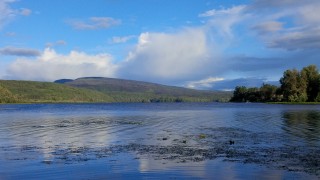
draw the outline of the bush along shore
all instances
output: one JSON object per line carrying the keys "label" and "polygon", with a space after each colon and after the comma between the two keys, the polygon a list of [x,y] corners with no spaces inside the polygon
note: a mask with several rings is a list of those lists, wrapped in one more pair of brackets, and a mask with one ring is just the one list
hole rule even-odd
{"label": "bush along shore", "polygon": [[252,87],[248,88],[244,86],[237,86],[234,91],[233,96],[230,101],[233,102],[266,102],[270,103],[293,104],[320,104],[320,75],[318,69],[316,65],[311,65],[304,67],[300,72],[296,69],[286,70],[283,75],[280,79],[280,87],[273,85],[267,84],[263,84],[260,88],[256,87]]}

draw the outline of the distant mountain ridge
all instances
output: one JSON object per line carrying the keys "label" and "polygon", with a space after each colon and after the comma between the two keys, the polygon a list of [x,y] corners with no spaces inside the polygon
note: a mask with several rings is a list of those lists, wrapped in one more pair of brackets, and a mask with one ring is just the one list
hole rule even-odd
{"label": "distant mountain ridge", "polygon": [[71,79],[64,79],[56,80],[55,83],[59,83],[74,87],[88,89],[98,91],[107,94],[112,97],[118,102],[172,102],[170,101],[178,102],[182,101],[191,102],[199,102],[222,101],[228,101],[232,96],[231,92],[213,91],[209,91],[197,90],[180,87],[163,85],[154,83],[140,81],[120,79],[113,78],[95,77],[84,77],[73,80]]}
{"label": "distant mountain ridge", "polygon": [[103,102],[107,103],[112,102],[181,102],[211,102],[215,101],[224,102],[229,101],[232,95],[232,92],[212,91],[204,91],[164,85],[139,81],[98,77],[87,77],[83,78],[79,78],[74,80],[70,79],[61,79],[54,82],[19,81],[17,80],[0,80],[0,103],[92,103]]}

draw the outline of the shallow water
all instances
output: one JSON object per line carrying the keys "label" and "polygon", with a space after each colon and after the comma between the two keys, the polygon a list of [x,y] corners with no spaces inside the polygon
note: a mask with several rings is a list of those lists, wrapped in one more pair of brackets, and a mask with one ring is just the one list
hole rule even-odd
{"label": "shallow water", "polygon": [[320,179],[320,105],[287,105],[212,103],[170,103],[149,104],[121,103],[119,104],[47,104],[25,105],[0,105],[0,179],[44,179],[89,179],[112,178],[161,178],[248,179],[287,179]]}

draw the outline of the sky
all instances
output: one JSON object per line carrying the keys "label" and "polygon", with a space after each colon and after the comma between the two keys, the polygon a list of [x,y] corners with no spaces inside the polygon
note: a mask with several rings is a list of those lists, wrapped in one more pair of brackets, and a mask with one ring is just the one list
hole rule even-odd
{"label": "sky", "polygon": [[295,68],[300,69],[311,64],[320,65],[320,0],[183,0],[93,0],[0,0],[0,79],[16,80],[53,81],[59,79],[75,79],[81,77],[105,77],[137,80],[198,89],[221,90],[232,90],[236,86],[260,86],[264,83],[279,84],[279,80],[285,70]]}

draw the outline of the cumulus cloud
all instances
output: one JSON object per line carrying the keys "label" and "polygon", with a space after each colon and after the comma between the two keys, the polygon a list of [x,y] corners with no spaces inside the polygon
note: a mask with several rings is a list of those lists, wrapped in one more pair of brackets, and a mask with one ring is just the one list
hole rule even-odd
{"label": "cumulus cloud", "polygon": [[8,79],[40,80],[41,81],[53,81],[57,79],[66,78],[77,78],[87,76],[98,76],[113,77],[117,67],[116,65],[112,63],[113,59],[109,54],[105,54],[89,55],[85,53],[76,51],[72,51],[67,55],[63,55],[56,53],[52,48],[46,48],[39,58],[33,59],[18,59],[11,64],[7,69]]}
{"label": "cumulus cloud", "polygon": [[138,43],[135,48],[135,49],[130,52],[125,62],[122,63],[119,72],[119,76],[124,77],[131,77],[129,78],[148,80],[166,81],[188,80],[196,78],[200,76],[206,75],[214,69],[213,62],[219,59],[214,59],[218,54],[217,50],[214,49],[209,41],[203,28],[186,28],[174,33],[142,33],[139,38]]}
{"label": "cumulus cloud", "polygon": [[24,48],[8,47],[4,47],[6,48],[1,48],[0,50],[0,54],[2,55],[19,56],[39,56],[40,54],[41,53],[37,50],[28,48]]}
{"label": "cumulus cloud", "polygon": [[120,20],[109,17],[92,17],[86,20],[82,20],[78,19],[68,20],[67,23],[71,25],[74,29],[81,30],[92,30],[105,29],[109,28],[113,26],[120,25],[121,23],[121,21]]}

